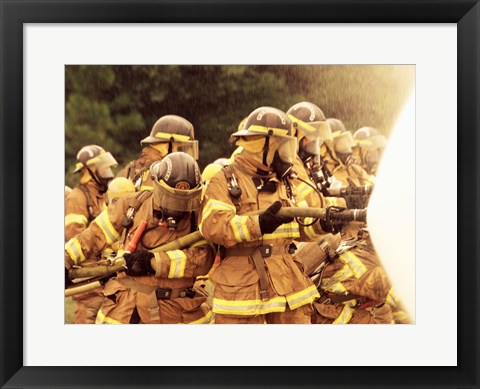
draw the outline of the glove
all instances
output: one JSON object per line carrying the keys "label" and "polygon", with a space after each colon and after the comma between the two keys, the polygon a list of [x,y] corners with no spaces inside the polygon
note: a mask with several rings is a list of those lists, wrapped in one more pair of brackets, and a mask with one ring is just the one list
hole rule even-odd
{"label": "glove", "polygon": [[73,283],[69,276],[69,272],[67,268],[65,268],[65,278],[64,276],[65,284],[65,289],[69,286],[73,284]]}
{"label": "glove", "polygon": [[154,255],[153,253],[146,251],[137,251],[133,253],[125,253],[123,257],[126,263],[127,267],[126,274],[132,276],[138,276],[151,274],[155,274],[155,272],[151,265],[151,259]]}
{"label": "glove", "polygon": [[355,194],[350,194],[345,196],[346,203],[348,209],[363,209],[367,207],[369,199],[369,195]]}
{"label": "glove", "polygon": [[293,217],[285,217],[277,215],[277,212],[281,209],[282,205],[280,201],[276,201],[261,214],[259,216],[259,221],[260,229],[262,234],[269,234],[273,232],[281,225],[293,221]]}

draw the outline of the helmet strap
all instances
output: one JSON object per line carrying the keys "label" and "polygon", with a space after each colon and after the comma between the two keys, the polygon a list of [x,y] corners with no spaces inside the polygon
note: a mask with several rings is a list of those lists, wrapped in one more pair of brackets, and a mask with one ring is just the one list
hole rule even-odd
{"label": "helmet strap", "polygon": [[265,142],[263,150],[263,159],[262,161],[263,165],[268,166],[267,159],[267,157],[269,149],[269,144],[270,136],[268,136],[265,138]]}
{"label": "helmet strap", "polygon": [[92,170],[86,165],[84,165],[88,171],[92,178],[98,186],[98,189],[99,187],[101,193],[105,193],[107,191],[108,187],[107,185],[98,178],[96,174],[94,174]]}
{"label": "helmet strap", "polygon": [[173,149],[173,140],[174,142],[173,136],[171,139],[170,137],[168,149],[168,154],[172,153]]}

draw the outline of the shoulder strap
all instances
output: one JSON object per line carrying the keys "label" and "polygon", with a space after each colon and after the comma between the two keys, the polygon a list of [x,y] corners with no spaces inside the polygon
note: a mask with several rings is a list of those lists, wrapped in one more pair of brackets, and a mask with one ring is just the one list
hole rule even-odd
{"label": "shoulder strap", "polygon": [[94,220],[96,216],[93,211],[93,206],[90,195],[87,189],[84,184],[80,184],[79,187],[85,195],[87,203],[87,209],[89,214],[88,217],[88,221],[90,222]]}
{"label": "shoulder strap", "polygon": [[240,208],[240,198],[242,194],[242,191],[238,183],[237,179],[235,175],[233,165],[227,165],[222,168],[223,172],[227,181],[228,191],[231,199],[235,206],[238,212]]}
{"label": "shoulder strap", "polygon": [[134,184],[141,176],[142,176],[145,171],[149,169],[152,163],[151,163],[139,170],[130,178]]}

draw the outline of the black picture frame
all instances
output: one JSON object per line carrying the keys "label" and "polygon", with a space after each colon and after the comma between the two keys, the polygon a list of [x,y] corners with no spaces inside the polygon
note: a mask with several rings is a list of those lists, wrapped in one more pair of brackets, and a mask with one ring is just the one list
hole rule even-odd
{"label": "black picture frame", "polygon": [[[0,295],[1,313],[0,336],[0,384],[2,388],[37,387],[47,388],[150,387],[212,387],[285,388],[289,387],[368,388],[479,388],[479,255],[479,136],[480,6],[477,0],[385,0],[381,1],[349,0],[284,1],[280,0],[247,2],[234,0],[162,1],[149,0],[131,1],[18,1],[0,0],[1,28],[1,84],[0,107],[1,129],[0,216],[1,228]],[[457,23],[458,46],[458,263],[458,367],[448,367],[199,367],[23,367],[23,221],[24,216],[23,205],[23,23],[157,23]],[[442,293],[456,293],[450,290],[433,292],[440,299]]]}

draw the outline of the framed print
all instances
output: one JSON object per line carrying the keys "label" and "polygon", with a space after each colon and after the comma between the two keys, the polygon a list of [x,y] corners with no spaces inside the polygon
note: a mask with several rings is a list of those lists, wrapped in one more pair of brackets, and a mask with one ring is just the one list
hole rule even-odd
{"label": "framed print", "polygon": [[[432,0],[427,2],[403,1],[315,1],[297,2],[276,0],[247,3],[230,0],[214,2],[123,1],[117,2],[99,1],[19,2],[0,0],[2,12],[1,71],[1,263],[1,345],[0,386],[5,388],[28,387],[339,387],[413,387],[478,388],[478,282],[478,194],[480,7],[477,1]],[[416,323],[399,329],[369,326],[316,326],[316,330],[272,327],[236,326],[110,326],[70,326],[63,323],[63,305],[58,296],[60,285],[56,259],[64,248],[51,243],[63,228],[63,209],[57,210],[64,181],[65,66],[73,64],[98,65],[295,64],[416,64],[415,108],[416,126]]]}

